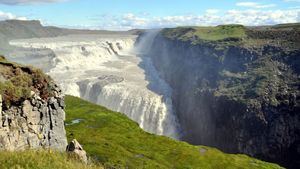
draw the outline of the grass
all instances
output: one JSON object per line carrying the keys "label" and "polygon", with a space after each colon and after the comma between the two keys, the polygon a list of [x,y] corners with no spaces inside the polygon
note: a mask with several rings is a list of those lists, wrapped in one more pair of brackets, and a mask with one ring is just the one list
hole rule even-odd
{"label": "grass", "polygon": [[177,38],[177,39],[181,40],[186,41],[190,40],[195,44],[202,41],[217,41],[229,39],[234,40],[238,40],[238,39],[246,37],[246,34],[245,27],[241,25],[219,25],[221,26],[213,27],[181,27],[169,29],[164,29],[162,32],[164,36],[173,39]]}
{"label": "grass", "polygon": [[41,150],[37,151],[31,150],[26,150],[28,151],[10,152],[0,152],[0,168],[3,169],[103,169],[103,167],[94,165],[93,164],[89,165],[85,165],[72,158],[68,157],[66,153],[54,152],[47,150]]}
{"label": "grass", "polygon": [[52,79],[48,76],[44,74],[41,70],[30,67],[23,66],[16,63],[9,62],[2,56],[0,56],[0,94],[2,95],[4,102],[4,107],[8,107],[13,104],[19,104],[26,99],[29,99],[31,96],[31,90],[39,94],[41,98],[45,99],[53,95],[53,83],[51,83]]}
{"label": "grass", "polygon": [[[75,97],[70,96],[66,96],[66,102],[67,106],[66,111],[67,116],[66,123],[70,125],[66,125],[67,135],[69,140],[76,138],[82,144],[84,148],[91,157],[98,161],[106,168],[178,168],[182,169],[187,168],[207,168],[212,169],[241,168],[245,169],[249,168],[262,168],[266,169],[273,168],[280,168],[278,165],[260,161],[245,155],[240,155],[226,154],[214,148],[202,146],[194,146],[184,142],[178,141],[162,136],[158,136],[151,134],[145,132],[139,128],[138,124],[132,121],[122,114],[111,111],[103,107],[87,102]],[[71,120],[82,119],[79,123],[73,125]]]}
{"label": "grass", "polygon": [[201,26],[177,27],[178,28],[167,28],[162,30],[161,34],[165,37],[172,40],[185,41],[189,42],[193,45],[204,44],[211,46],[213,46],[217,49],[222,50],[229,46],[242,46],[248,48],[260,48],[266,44],[270,45],[279,46],[283,47],[287,49],[297,49],[300,43],[299,39],[300,23],[295,23],[293,24],[283,24],[271,26],[253,27],[246,27],[242,25],[233,24],[229,25],[209,26],[205,27]]}
{"label": "grass", "polygon": [[285,28],[298,30],[299,32],[300,28],[300,23],[290,23],[286,24],[279,24],[274,26],[274,28],[280,29]]}

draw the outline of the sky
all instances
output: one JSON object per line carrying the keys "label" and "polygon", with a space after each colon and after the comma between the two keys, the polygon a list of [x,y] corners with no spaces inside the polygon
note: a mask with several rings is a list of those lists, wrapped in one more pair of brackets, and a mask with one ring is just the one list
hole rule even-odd
{"label": "sky", "polygon": [[0,0],[0,20],[14,19],[27,20],[40,20],[43,25],[47,25],[71,28],[99,29],[118,30],[126,30],[138,28],[155,28],[184,26],[205,26],[225,24],[241,24],[250,26],[265,25],[271,25],[275,24],[300,22],[300,0],[205,0],[114,0]]}

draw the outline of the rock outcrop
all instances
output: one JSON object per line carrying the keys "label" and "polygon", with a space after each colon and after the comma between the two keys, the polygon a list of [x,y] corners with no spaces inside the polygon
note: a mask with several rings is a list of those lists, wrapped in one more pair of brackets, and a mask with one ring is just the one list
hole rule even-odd
{"label": "rock outcrop", "polygon": [[[169,39],[161,33],[154,40],[152,47],[148,54],[162,76],[170,85],[173,89],[173,101],[182,130],[182,139],[190,143],[213,146],[230,153],[244,153],[265,160],[281,164],[290,168],[295,168],[300,165],[300,94],[299,67],[300,59],[299,40],[292,39],[262,39],[268,43],[263,44],[262,40],[253,38],[249,40],[232,41],[227,39],[222,41],[198,41],[196,45],[191,42],[180,39]],[[279,30],[274,33],[273,37],[280,32]],[[293,34],[299,35],[299,31],[291,30],[297,32]]]}
{"label": "rock outcrop", "polygon": [[86,152],[82,147],[79,142],[75,139],[71,141],[67,147],[66,150],[70,155],[76,157],[74,158],[78,159],[85,164],[89,163],[88,162],[88,161],[87,157]]}
{"label": "rock outcrop", "polygon": [[2,57],[0,60],[0,138],[0,150],[7,150],[11,151],[29,149],[49,148],[61,151],[64,151],[67,145],[66,134],[64,124],[65,117],[64,106],[64,96],[58,86],[53,82],[51,78],[43,74],[40,70],[23,66],[9,62]]}
{"label": "rock outcrop", "polygon": [[[65,113],[63,109],[65,108],[63,97],[58,88],[57,90],[58,96],[52,97],[47,101],[45,101],[36,94],[33,94],[32,100],[25,100],[21,106],[13,106],[6,110],[0,112],[0,117],[1,121],[0,126],[0,150],[11,150],[9,151],[29,149],[48,148],[59,150],[64,150],[67,144],[66,135],[64,125]],[[2,99],[0,103],[2,105]]]}

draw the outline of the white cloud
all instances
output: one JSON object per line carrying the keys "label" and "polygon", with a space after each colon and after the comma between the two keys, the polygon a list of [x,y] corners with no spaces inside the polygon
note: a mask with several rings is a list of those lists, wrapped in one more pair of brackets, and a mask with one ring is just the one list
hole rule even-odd
{"label": "white cloud", "polygon": [[13,15],[13,14],[0,11],[0,20],[5,20],[14,19],[23,20],[27,20],[27,18],[25,17],[20,17]]}
{"label": "white cloud", "polygon": [[280,10],[263,10],[254,9],[250,10],[231,10],[223,12],[218,11],[218,12],[207,11],[202,15],[179,15],[175,16],[153,17],[143,16],[131,14],[131,13],[120,16],[115,16],[103,15],[96,24],[99,25],[99,29],[104,29],[125,30],[137,28],[161,28],[165,27],[188,26],[204,26],[226,24],[241,24],[249,26],[266,25],[285,23],[292,23],[300,21],[300,9]]}
{"label": "white cloud", "polygon": [[274,7],[277,5],[275,4],[264,4],[253,2],[240,2],[236,3],[236,6],[244,7],[255,8],[259,8],[257,9],[264,8],[269,8]]}
{"label": "white cloud", "polygon": [[24,5],[29,4],[44,3],[50,3],[62,1],[64,0],[0,0],[0,3],[8,5]]}

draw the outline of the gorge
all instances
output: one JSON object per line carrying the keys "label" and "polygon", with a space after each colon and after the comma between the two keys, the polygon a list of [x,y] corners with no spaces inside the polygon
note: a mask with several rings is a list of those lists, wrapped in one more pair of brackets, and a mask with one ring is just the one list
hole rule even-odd
{"label": "gorge", "polygon": [[[244,153],[268,161],[279,163],[290,168],[297,168],[299,164],[300,144],[299,87],[299,25],[285,25],[263,28],[248,28],[238,25],[212,27],[206,32],[205,28],[179,28],[147,31],[136,35],[128,32],[124,33],[115,32],[90,34],[82,33],[69,35],[65,34],[55,34],[55,37],[43,36],[31,39],[20,39],[25,37],[15,38],[8,43],[15,48],[8,52],[9,59],[21,63],[33,65],[42,69],[53,78],[61,87],[64,93],[80,97],[84,99],[123,113],[138,123],[140,127],[149,132],[186,141],[193,144],[213,146],[230,153]],[[208,34],[215,39],[207,38],[204,34]]]}
{"label": "gorge", "polygon": [[272,27],[247,28],[240,25],[227,25],[211,28],[185,28],[165,29],[156,37],[148,55],[152,58],[154,65],[160,73],[162,78],[166,80],[173,90],[173,104],[183,132],[182,139],[193,144],[202,144],[216,147],[226,152],[237,153],[243,153],[269,161],[275,161],[290,168],[297,168],[300,159],[299,142],[300,120],[299,69],[300,57],[299,44],[300,34],[298,25],[279,25]]}

